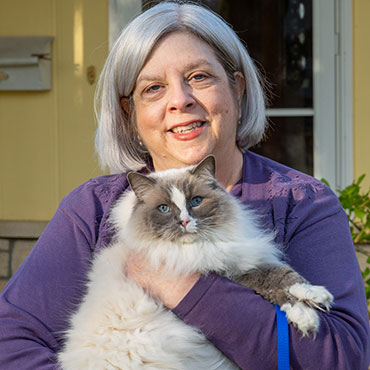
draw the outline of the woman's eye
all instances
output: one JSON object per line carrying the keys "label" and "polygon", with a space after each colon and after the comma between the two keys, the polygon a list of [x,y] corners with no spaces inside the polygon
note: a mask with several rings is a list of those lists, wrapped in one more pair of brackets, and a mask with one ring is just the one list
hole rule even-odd
{"label": "woman's eye", "polygon": [[149,87],[144,91],[147,93],[155,92],[159,90],[162,87],[159,85],[153,85]]}
{"label": "woman's eye", "polygon": [[192,79],[196,80],[197,81],[203,80],[206,76],[203,74],[197,74],[193,76],[192,75]]}
{"label": "woman's eye", "polygon": [[193,197],[190,201],[190,206],[192,207],[196,207],[200,205],[203,199],[203,198],[199,196],[197,196]]}
{"label": "woman's eye", "polygon": [[169,212],[170,211],[170,207],[169,206],[165,204],[162,204],[157,207],[159,211],[160,212],[164,214]]}

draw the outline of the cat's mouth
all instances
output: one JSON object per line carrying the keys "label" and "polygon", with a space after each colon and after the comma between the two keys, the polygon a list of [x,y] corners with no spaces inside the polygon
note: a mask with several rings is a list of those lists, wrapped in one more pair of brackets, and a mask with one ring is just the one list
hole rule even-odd
{"label": "cat's mouth", "polygon": [[181,134],[192,132],[194,130],[201,127],[205,124],[205,121],[194,121],[188,124],[179,125],[171,128],[172,129],[168,130],[176,134],[180,133]]}
{"label": "cat's mouth", "polygon": [[179,237],[179,241],[183,244],[191,244],[195,242],[197,238],[197,234],[195,233],[184,233]]}

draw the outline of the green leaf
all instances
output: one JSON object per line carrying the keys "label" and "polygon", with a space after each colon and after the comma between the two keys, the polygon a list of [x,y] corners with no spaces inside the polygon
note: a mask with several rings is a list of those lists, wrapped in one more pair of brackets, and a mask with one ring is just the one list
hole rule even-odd
{"label": "green leaf", "polygon": [[330,184],[328,182],[325,178],[321,178],[320,181],[322,182],[330,188]]}
{"label": "green leaf", "polygon": [[355,217],[361,220],[363,220],[363,219],[365,216],[365,212],[362,210],[357,208],[357,209],[354,210]]}
{"label": "green leaf", "polygon": [[362,174],[358,179],[356,183],[358,185],[360,185],[364,178],[365,178],[366,174]]}
{"label": "green leaf", "polygon": [[[338,194],[338,198],[347,215],[350,230],[354,243],[370,243],[370,188],[365,192],[360,188],[365,177],[365,174],[361,174],[354,182],[343,189],[336,189]],[[367,302],[370,306],[370,268],[366,267],[362,272]],[[324,178],[320,180],[330,187],[329,183]],[[367,264],[370,265],[370,255],[367,259]],[[370,318],[370,310],[369,312],[369,320]]]}

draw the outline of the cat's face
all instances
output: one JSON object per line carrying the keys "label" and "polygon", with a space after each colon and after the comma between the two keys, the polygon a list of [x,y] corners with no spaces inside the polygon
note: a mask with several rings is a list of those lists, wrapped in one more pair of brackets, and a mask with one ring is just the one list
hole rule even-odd
{"label": "cat's face", "polygon": [[230,214],[230,205],[228,201],[229,195],[217,184],[213,174],[214,168],[213,158],[206,160],[192,170],[174,170],[148,176],[133,173],[129,175],[129,180],[138,200],[131,217],[139,235],[147,239],[164,240],[180,243],[190,243],[200,239],[209,239]]}

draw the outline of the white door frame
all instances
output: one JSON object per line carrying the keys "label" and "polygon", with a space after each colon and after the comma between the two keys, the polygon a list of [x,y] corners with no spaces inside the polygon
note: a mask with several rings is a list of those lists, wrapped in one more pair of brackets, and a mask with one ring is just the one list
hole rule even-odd
{"label": "white door frame", "polygon": [[353,100],[352,47],[352,1],[344,0],[313,0],[313,44],[314,66],[314,175],[318,178],[325,177],[334,188],[342,188],[353,181]]}
{"label": "white door frame", "polygon": [[110,50],[118,36],[123,27],[132,19],[141,12],[142,8],[142,0],[109,0],[109,13],[108,11],[109,18],[108,22],[109,26],[109,50]]}
{"label": "white door frame", "polygon": [[337,64],[339,64],[337,80],[340,84],[337,90],[337,115],[339,119],[339,128],[337,136],[338,148],[338,152],[337,187],[343,188],[353,182],[354,178],[354,164],[353,131],[354,127],[353,104],[353,11],[353,0],[336,0],[337,4],[337,32],[339,35],[339,49],[337,53]]}

